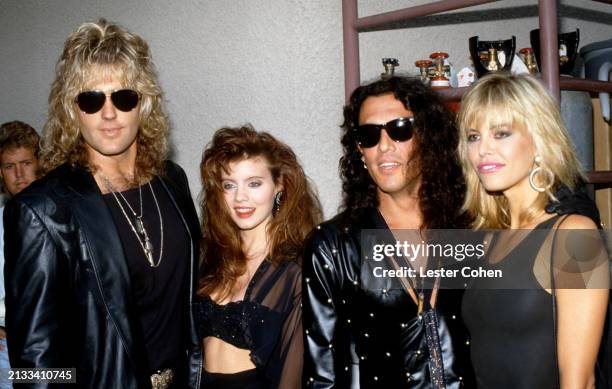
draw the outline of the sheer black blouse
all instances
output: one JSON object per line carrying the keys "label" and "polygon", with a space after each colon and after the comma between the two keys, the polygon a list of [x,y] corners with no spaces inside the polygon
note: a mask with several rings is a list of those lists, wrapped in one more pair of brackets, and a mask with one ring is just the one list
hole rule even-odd
{"label": "sheer black blouse", "polygon": [[302,321],[301,314],[301,268],[295,261],[285,261],[277,266],[268,260],[264,260],[250,281],[243,300],[222,305],[217,304],[208,297],[197,300],[195,307],[196,318],[200,338],[214,336],[237,347],[250,350],[250,356],[258,371],[267,380],[270,388],[300,388],[303,359]]}

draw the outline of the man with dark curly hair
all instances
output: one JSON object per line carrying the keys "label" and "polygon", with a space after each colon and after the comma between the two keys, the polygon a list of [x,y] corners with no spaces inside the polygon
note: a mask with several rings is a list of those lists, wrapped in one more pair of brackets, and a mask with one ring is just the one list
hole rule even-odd
{"label": "man with dark curly hair", "polygon": [[[453,116],[431,90],[416,79],[393,77],[356,88],[345,108],[342,143],[345,152],[340,162],[344,196],[342,213],[317,228],[307,246],[304,261],[304,325],[306,334],[305,383],[315,388],[337,388],[361,387],[365,388],[442,387],[453,388],[471,384],[471,372],[466,334],[460,318],[460,294],[450,290],[439,290],[435,295],[411,284],[402,288],[379,288],[362,274],[361,251],[362,230],[467,228],[468,222],[461,212],[465,187],[461,168],[456,153],[458,135]],[[435,305],[439,322],[438,333],[442,354],[436,359],[430,355],[421,313]]]}
{"label": "man with dark curly hair", "polygon": [[[304,259],[303,313],[305,334],[305,359],[304,378],[306,386],[317,388],[475,388],[470,361],[469,338],[460,316],[462,291],[425,286],[418,278],[400,277],[391,281],[378,279],[369,272],[367,255],[371,238],[392,242],[396,240],[391,231],[403,230],[460,229],[469,228],[471,222],[462,210],[466,188],[457,152],[459,136],[453,115],[434,92],[419,80],[401,77],[394,77],[361,86],[353,92],[344,112],[342,145],[344,150],[340,165],[343,187],[343,212],[316,228],[306,245]],[[566,213],[571,210],[596,213],[588,199],[559,197],[565,201],[551,205],[549,212]],[[392,258],[387,264],[399,269],[400,261]],[[426,256],[419,266],[428,266]],[[376,230],[378,235],[374,236],[367,230]]]}
{"label": "man with dark curly hair", "polygon": [[[167,160],[168,123],[148,44],[140,37],[114,24],[101,20],[82,25],[68,37],[58,64],[49,99],[49,117],[43,133],[41,163],[47,174],[7,202],[4,214],[5,228],[7,332],[11,366],[15,368],[72,368],[76,370],[55,377],[74,382],[81,388],[199,388],[201,372],[201,350],[195,330],[191,308],[198,254],[199,224],[185,174],[179,166]],[[38,379],[23,386],[41,388],[54,384]]]}

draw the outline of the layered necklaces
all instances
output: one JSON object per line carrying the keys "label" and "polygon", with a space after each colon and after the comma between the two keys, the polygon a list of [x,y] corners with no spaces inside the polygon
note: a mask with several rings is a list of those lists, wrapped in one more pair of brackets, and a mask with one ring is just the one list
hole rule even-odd
{"label": "layered necklaces", "polygon": [[[156,206],[159,218],[160,234],[160,247],[158,255],[157,262],[154,259],[153,252],[154,248],[149,236],[143,220],[143,211],[142,186],[139,185],[138,190],[139,190],[140,214],[136,213],[130,204],[121,192],[116,190],[109,179],[104,175],[99,173],[104,182],[107,189],[113,196],[132,230],[136,236],[139,243],[151,268],[156,268],[160,265],[163,258],[164,233],[162,217],[160,207],[150,181],[147,184],[150,190]],[[133,217],[129,216],[121,201],[122,199]]]}

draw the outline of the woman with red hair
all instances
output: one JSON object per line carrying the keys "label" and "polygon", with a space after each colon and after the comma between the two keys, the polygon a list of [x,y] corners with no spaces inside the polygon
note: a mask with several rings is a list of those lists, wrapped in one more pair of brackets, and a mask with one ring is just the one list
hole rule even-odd
{"label": "woman with red hair", "polygon": [[304,238],[320,220],[321,214],[319,203],[295,155],[290,148],[267,133],[255,131],[251,126],[239,128],[224,128],[217,131],[204,153],[200,167],[203,190],[201,205],[203,238],[199,296],[196,309],[204,355],[203,385],[207,388],[300,388],[303,353],[301,313],[301,276],[300,255]]}

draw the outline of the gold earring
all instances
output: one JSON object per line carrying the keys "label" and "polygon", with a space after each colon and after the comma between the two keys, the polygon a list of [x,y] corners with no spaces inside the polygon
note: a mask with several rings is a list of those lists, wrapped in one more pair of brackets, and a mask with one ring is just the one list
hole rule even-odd
{"label": "gold earring", "polygon": [[[529,175],[529,183],[533,190],[541,193],[544,192],[551,187],[554,183],[554,175],[550,169],[541,167],[540,165],[542,158],[537,154],[534,161],[536,167],[532,169]],[[547,176],[549,182],[546,186],[542,187],[535,185],[535,176],[543,171]]]}

